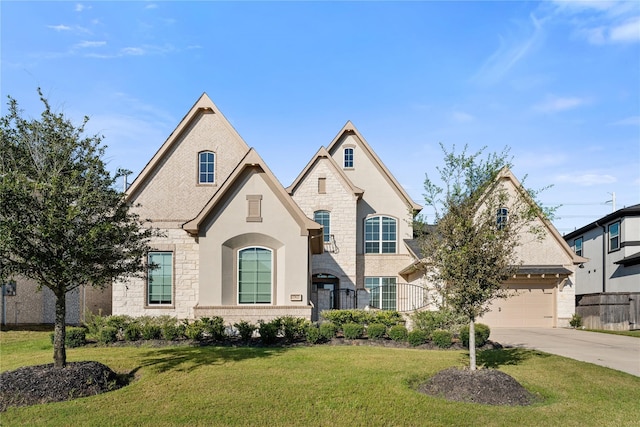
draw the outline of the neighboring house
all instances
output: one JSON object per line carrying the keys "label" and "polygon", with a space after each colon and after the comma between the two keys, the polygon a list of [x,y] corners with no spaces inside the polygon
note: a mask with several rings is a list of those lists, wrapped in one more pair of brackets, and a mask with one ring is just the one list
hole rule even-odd
{"label": "neighboring house", "polygon": [[[14,278],[2,287],[0,302],[1,323],[5,325],[20,324],[53,324],[55,320],[55,296],[52,291],[47,288],[40,290],[34,281],[22,278]],[[75,325],[83,322],[86,314],[90,312],[94,314],[111,315],[111,285],[102,290],[88,286],[81,286],[66,294],[66,323]]]}
{"label": "neighboring house", "polygon": [[617,330],[640,329],[640,204],[624,208],[603,217],[564,236],[566,241],[576,253],[588,259],[576,273],[576,312],[582,316],[584,326],[588,328]]}
{"label": "neighboring house", "polygon": [[[533,225],[543,231],[540,238],[528,231],[524,231],[520,237],[521,244],[517,248],[517,258],[521,261],[517,274],[506,281],[505,286],[513,290],[513,295],[506,299],[495,299],[490,306],[491,311],[477,321],[493,327],[564,327],[569,325],[569,321],[574,313],[575,283],[575,273],[577,266],[586,260],[574,253],[566,243],[555,227],[545,218],[538,216]],[[521,190],[521,184],[509,169],[505,168],[498,176],[496,183],[507,191],[513,201],[519,199],[527,203],[534,203],[528,195]],[[419,280],[424,271],[424,265],[428,258],[421,255],[419,245],[414,242],[411,246],[416,256],[415,262],[400,273],[409,280]],[[496,221],[508,220],[509,208],[502,208],[496,215]]]}

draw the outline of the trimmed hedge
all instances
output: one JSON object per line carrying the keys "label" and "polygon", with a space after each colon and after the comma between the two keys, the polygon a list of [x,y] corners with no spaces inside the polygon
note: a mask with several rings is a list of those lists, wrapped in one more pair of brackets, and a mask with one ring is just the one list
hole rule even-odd
{"label": "trimmed hedge", "polygon": [[415,329],[411,331],[410,331],[407,336],[407,341],[413,346],[418,346],[423,344],[427,342],[429,338],[429,336],[427,332],[419,329]]}
{"label": "trimmed hedge", "polygon": [[390,328],[388,332],[389,337],[393,340],[398,342],[405,341],[407,340],[408,332],[407,328],[405,326],[401,325],[395,325]]}
{"label": "trimmed hedge", "polygon": [[453,339],[453,335],[450,331],[446,330],[439,329],[434,331],[431,335],[431,339],[434,344],[440,348],[448,348],[452,345]]}
{"label": "trimmed hedge", "polygon": [[[490,329],[488,325],[480,323],[475,323],[475,341],[476,347],[481,347],[486,344],[490,335]],[[469,346],[469,325],[465,325],[460,332],[460,339],[463,345],[468,348]]]}
{"label": "trimmed hedge", "polygon": [[343,325],[343,330],[344,338],[349,339],[357,339],[362,337],[364,330],[363,325],[356,323],[351,322]]}
{"label": "trimmed hedge", "polygon": [[384,338],[386,331],[387,328],[385,324],[381,323],[371,323],[367,328],[366,332],[369,339],[375,340]]}

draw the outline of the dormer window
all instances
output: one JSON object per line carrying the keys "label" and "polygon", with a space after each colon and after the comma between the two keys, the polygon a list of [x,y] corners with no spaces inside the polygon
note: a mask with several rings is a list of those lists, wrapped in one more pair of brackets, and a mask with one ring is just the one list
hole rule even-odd
{"label": "dormer window", "polygon": [[199,184],[213,184],[215,181],[215,175],[214,171],[215,163],[215,155],[212,151],[199,152]]}
{"label": "dormer window", "polygon": [[354,166],[354,149],[349,147],[348,147],[344,149],[344,168],[353,168]]}

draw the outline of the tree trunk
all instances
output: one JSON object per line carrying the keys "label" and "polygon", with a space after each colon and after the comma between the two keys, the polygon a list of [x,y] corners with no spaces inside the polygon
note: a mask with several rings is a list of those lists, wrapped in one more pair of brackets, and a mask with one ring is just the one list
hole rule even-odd
{"label": "tree trunk", "polygon": [[56,300],[55,325],[54,330],[54,366],[57,368],[62,368],[66,366],[66,350],[65,346],[66,330],[66,294],[61,292],[61,295],[57,295]]}
{"label": "tree trunk", "polygon": [[470,370],[475,371],[476,369],[476,351],[475,328],[475,320],[471,319],[469,326],[469,343],[470,365]]}

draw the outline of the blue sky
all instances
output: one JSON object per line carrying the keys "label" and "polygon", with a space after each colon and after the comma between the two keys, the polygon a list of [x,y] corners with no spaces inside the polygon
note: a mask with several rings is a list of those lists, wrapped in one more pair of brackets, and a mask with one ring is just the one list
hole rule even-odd
{"label": "blue sky", "polygon": [[434,177],[443,157],[439,144],[498,152],[508,145],[514,157],[514,173],[533,188],[554,185],[539,196],[544,205],[563,204],[554,223],[563,234],[611,212],[611,193],[616,193],[616,208],[640,203],[640,2],[171,2],[18,2],[1,1],[1,77],[2,113],[6,112],[6,95],[16,98],[28,116],[36,117],[41,111],[35,88],[41,87],[53,106],[78,121],[85,115],[90,116],[89,131],[104,135],[110,167],[131,169],[136,176],[201,94],[205,91],[249,145],[255,147],[285,187],[291,183],[321,145],[327,146],[348,119],[352,121],[411,196],[421,204],[425,172]]}

